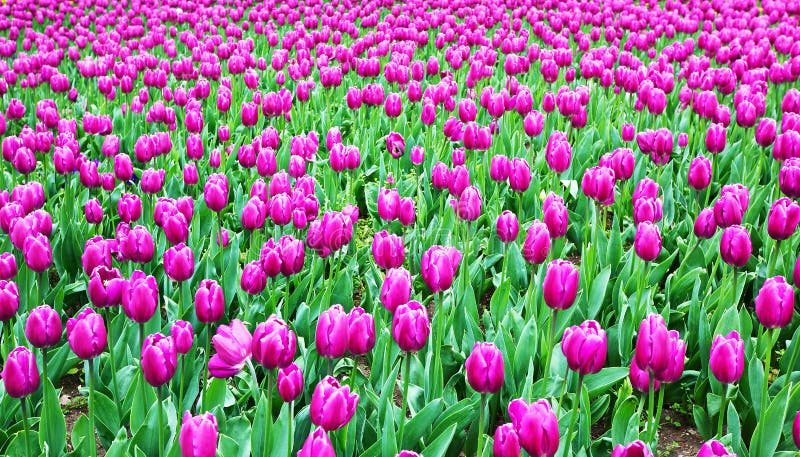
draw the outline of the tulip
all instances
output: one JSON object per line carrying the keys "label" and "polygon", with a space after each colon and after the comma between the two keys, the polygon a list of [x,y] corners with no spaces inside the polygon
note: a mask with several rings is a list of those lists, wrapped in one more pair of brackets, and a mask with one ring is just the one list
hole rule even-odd
{"label": "tulip", "polygon": [[768,215],[767,221],[768,233],[770,237],[778,241],[784,240],[790,237],[795,231],[800,220],[800,206],[788,198],[784,197],[777,200],[773,203]]}
{"label": "tulip", "polygon": [[565,310],[572,306],[577,295],[579,279],[579,271],[573,264],[568,261],[562,260],[553,260],[548,264],[542,286],[545,303],[553,310]]}
{"label": "tulip", "polygon": [[125,193],[119,199],[117,208],[119,217],[125,222],[130,223],[137,221],[140,217],[142,212],[142,205],[141,201],[137,195]]}
{"label": "tulip", "polygon": [[124,253],[127,258],[133,262],[141,264],[147,263],[151,261],[153,257],[155,249],[155,245],[152,236],[148,231],[146,227],[141,225],[135,227],[128,233],[127,238],[120,248]]}
{"label": "tulip", "polygon": [[599,203],[605,206],[609,206],[613,204],[614,200],[614,185],[616,180],[616,176],[613,170],[607,167],[593,167],[586,170],[581,181],[581,187],[584,194]]}
{"label": "tulip", "polygon": [[0,280],[0,321],[5,322],[9,321],[16,313],[19,307],[20,301],[19,291],[17,284],[11,281]]}
{"label": "tulip", "polygon": [[84,212],[86,220],[90,224],[98,224],[102,221],[103,215],[103,209],[98,199],[94,198],[88,201],[84,206]]}
{"label": "tulip", "polygon": [[173,339],[175,350],[179,355],[187,354],[192,348],[194,340],[194,332],[191,323],[181,320],[179,320],[171,325],[171,338]]}
{"label": "tulip", "polygon": [[[650,392],[650,376],[649,372],[639,367],[636,363],[636,359],[634,358],[631,363],[630,367],[629,376],[631,384],[634,388],[641,392],[646,393]],[[657,392],[660,388],[660,382],[655,379],[653,387]]]}
{"label": "tulip", "polygon": [[285,403],[292,402],[299,397],[303,390],[304,384],[303,374],[299,367],[293,363],[292,363],[287,366],[278,370],[277,387],[279,394]]}
{"label": "tulip", "polygon": [[637,255],[645,262],[651,262],[657,258],[662,248],[662,240],[658,226],[649,221],[645,221],[638,224],[634,242],[634,248]]}
{"label": "tulip", "polygon": [[554,131],[549,138],[546,147],[546,152],[545,156],[549,168],[557,174],[565,172],[570,166],[572,155],[572,149],[565,133],[558,131]]}
{"label": "tulip", "polygon": [[6,392],[11,398],[23,398],[35,392],[38,388],[40,384],[40,377],[36,363],[35,355],[28,349],[24,347],[17,347],[9,353],[6,360],[1,374]]}
{"label": "tulip", "polygon": [[217,173],[208,177],[204,189],[204,199],[207,206],[211,211],[218,213],[224,209],[227,204],[228,196],[228,181],[226,175]]}
{"label": "tulip", "polygon": [[403,268],[392,268],[387,271],[381,290],[380,299],[383,306],[393,314],[398,306],[408,303],[411,293],[411,277],[409,271]]}
{"label": "tulip", "polygon": [[400,202],[400,198],[397,189],[380,189],[378,196],[377,205],[379,217],[386,221],[391,221],[397,218]]}
{"label": "tulip", "polygon": [[[490,175],[491,179],[498,182],[507,180],[510,174],[511,162],[507,156],[499,154],[492,157],[490,164]],[[521,162],[518,166],[523,167]],[[522,177],[524,178],[524,173]],[[525,162],[526,166],[527,162]]]}
{"label": "tulip", "polygon": [[467,380],[470,386],[475,390],[483,394],[499,392],[503,384],[504,378],[504,365],[503,356],[499,349],[492,343],[475,343],[471,353],[467,359],[465,364]]}
{"label": "tulip", "polygon": [[214,457],[217,453],[217,446],[219,434],[217,420],[215,416],[209,412],[201,414],[197,416],[192,416],[190,412],[186,411],[183,417],[179,437],[179,442],[182,457]]}
{"label": "tulip", "polygon": [[706,149],[713,154],[718,154],[724,150],[726,142],[726,130],[722,124],[712,123],[707,130],[705,141]]}
{"label": "tulip", "polygon": [[143,343],[141,354],[141,360],[143,376],[148,383],[157,388],[167,383],[175,373],[177,366],[177,355],[172,338],[156,333],[147,336]]}
{"label": "tulip", "polygon": [[215,280],[205,279],[201,281],[195,294],[195,312],[199,322],[208,324],[216,322],[220,320],[224,314],[225,308],[225,303],[224,292],[222,288]]}
{"label": "tulip", "polygon": [[693,229],[694,233],[698,238],[705,239],[711,238],[716,233],[717,226],[712,208],[704,208],[698,215],[695,221]]}
{"label": "tulip", "polygon": [[442,162],[437,162],[433,167],[431,171],[431,181],[434,188],[441,190],[448,188],[452,180],[449,169],[448,169],[447,165]]}
{"label": "tulip", "polygon": [[10,280],[14,278],[17,274],[18,270],[17,268],[16,259],[13,254],[7,252],[3,253],[0,253],[0,280]]}
{"label": "tulip", "polygon": [[531,176],[530,167],[527,161],[522,158],[513,158],[510,162],[508,169],[508,175],[509,185],[514,192],[524,192],[528,189],[532,179]]}
{"label": "tulip", "polygon": [[544,262],[550,253],[551,243],[549,231],[546,225],[540,221],[534,220],[528,230],[524,241],[522,254],[525,260],[532,264],[538,265]]}
{"label": "tulip", "polygon": [[74,318],[69,319],[66,326],[69,345],[72,351],[80,358],[84,360],[89,360],[93,359],[102,353],[105,349],[107,345],[107,334],[105,325],[102,317],[90,308],[86,308]]}
{"label": "tulip", "polygon": [[745,228],[739,225],[733,225],[724,229],[720,242],[720,251],[723,261],[735,268],[742,267],[747,264],[752,252],[752,245],[749,234]]}
{"label": "tulip", "polygon": [[516,215],[512,212],[508,210],[504,210],[497,218],[496,226],[496,230],[498,237],[502,242],[507,243],[513,242],[517,238],[519,230],[519,224]]}
{"label": "tulip", "polygon": [[626,445],[618,444],[612,451],[611,457],[653,457],[652,453],[644,442],[638,440]]}
{"label": "tulip", "polygon": [[[681,340],[678,332],[674,330],[668,331],[669,345],[669,349],[667,349],[669,360],[667,369],[657,375],[659,381],[669,383],[678,381],[681,377],[684,371],[685,361],[686,345],[685,341]],[[660,413],[656,417],[660,417]]]}
{"label": "tulip", "polygon": [[428,317],[427,311],[418,301],[412,301],[398,306],[395,310],[392,322],[392,334],[395,341],[403,352],[417,352],[424,346],[430,333],[430,323]]}
{"label": "tulip", "polygon": [[792,318],[794,306],[794,293],[792,288],[782,276],[776,276],[767,279],[762,286],[755,300],[755,309],[759,320],[764,327],[771,329],[782,328],[789,324]]}
{"label": "tulip", "polygon": [[211,375],[217,378],[226,378],[231,377],[238,373],[252,356],[252,351],[251,347],[253,338],[242,322],[237,319],[233,319],[229,325],[223,325],[218,328],[216,333],[212,339],[216,353],[207,364]]}
{"label": "tulip", "polygon": [[793,421],[792,434],[794,443],[796,447],[800,448],[800,411],[798,411]]}
{"label": "tulip", "polygon": [[191,249],[182,242],[168,249],[164,254],[164,269],[167,276],[173,281],[182,282],[191,278],[194,272],[194,255]]}
{"label": "tulip", "polygon": [[348,324],[348,349],[351,354],[356,355],[361,355],[366,354],[371,351],[374,346],[376,341],[375,324],[373,316],[365,312],[363,308],[359,307],[354,307],[347,316]]}
{"label": "tulip", "polygon": [[33,347],[44,349],[52,347],[58,344],[61,339],[63,329],[61,320],[59,314],[52,308],[47,305],[40,305],[31,311],[26,321],[25,330],[26,337]]}
{"label": "tulip", "polygon": [[459,197],[464,190],[470,185],[470,175],[468,170],[463,164],[455,167],[449,172],[447,187],[450,194],[455,197]]}
{"label": "tulip", "polygon": [[387,150],[393,158],[398,159],[404,155],[405,149],[405,141],[403,137],[400,133],[394,132],[390,132],[386,139],[386,146]]}
{"label": "tulip", "polygon": [[45,235],[39,234],[33,234],[25,239],[23,250],[23,255],[27,266],[34,272],[41,273],[49,269],[53,261],[53,254],[49,240]]}
{"label": "tulip", "polygon": [[690,165],[688,175],[688,183],[695,191],[701,191],[709,186],[712,176],[712,170],[711,161],[702,155],[693,159]]}
{"label": "tulip", "polygon": [[334,431],[339,429],[346,425],[351,419],[355,412],[360,397],[355,393],[351,393],[349,386],[341,386],[338,380],[331,376],[327,376],[317,384],[312,395],[309,414],[312,422],[317,426],[326,431]]}
{"label": "tulip", "polygon": [[423,253],[421,260],[421,274],[426,285],[430,288],[433,293],[444,291],[450,288],[462,258],[461,253],[455,248],[436,245],[431,247]]}
{"label": "tulip", "polygon": [[712,373],[719,382],[726,384],[736,383],[741,377],[744,369],[744,344],[737,331],[733,331],[726,335],[716,335],[711,345],[709,365]]}
{"label": "tulip", "polygon": [[315,338],[317,351],[320,356],[331,359],[342,357],[348,349],[348,317],[341,305],[336,304],[320,314],[316,329]]}
{"label": "tulip", "polygon": [[774,119],[768,118],[762,118],[756,128],[755,135],[756,142],[762,147],[768,147],[774,143],[776,136],[776,123]]}
{"label": "tulip", "polygon": [[635,359],[638,367],[651,373],[655,373],[657,376],[668,368],[669,362],[669,357],[668,348],[670,347],[668,331],[663,317],[657,314],[650,314],[641,322],[637,336]]}
{"label": "tulip", "polygon": [[140,324],[143,324],[149,321],[155,313],[159,306],[159,293],[158,286],[154,277],[150,276],[139,270],[136,270],[125,284],[122,293],[122,303],[125,314],[131,319]]}
{"label": "tulip", "polygon": [[494,457],[520,457],[521,453],[520,441],[512,423],[506,423],[496,428],[494,435],[493,450]]}
{"label": "tulip", "polygon": [[298,453],[298,457],[336,457],[334,449],[326,431],[322,428],[317,428],[310,433],[304,444]]}
{"label": "tulip", "polygon": [[559,448],[559,438],[558,421],[548,402],[544,400],[539,400],[530,404],[521,399],[515,399],[508,405],[508,412],[522,448],[533,457],[553,457]]}
{"label": "tulip", "polygon": [[589,320],[578,326],[569,327],[565,331],[562,340],[561,348],[570,369],[577,372],[582,376],[599,372],[605,364],[607,352],[607,338],[605,332],[597,321]]}
{"label": "tulip", "polygon": [[736,195],[732,193],[726,193],[721,195],[714,205],[714,215],[717,225],[723,228],[726,228],[734,225],[741,224],[745,211]]}
{"label": "tulip", "polygon": [[482,207],[482,200],[480,192],[475,186],[467,186],[460,194],[455,206],[456,212],[460,219],[470,222],[477,220],[480,215]]}
{"label": "tulip", "polygon": [[405,252],[402,238],[398,236],[391,234],[384,230],[374,234],[372,246],[372,252],[375,262],[379,268],[386,269],[401,267],[405,258]]}
{"label": "tulip", "polygon": [[630,123],[624,123],[622,127],[621,135],[622,141],[629,142],[633,141],[635,134],[635,126]]}
{"label": "tulip", "polygon": [[700,448],[697,454],[697,457],[736,457],[736,454],[731,452],[720,442],[716,440],[711,440],[704,443]]}
{"label": "tulip", "polygon": [[253,358],[271,372],[274,368],[284,368],[289,366],[294,358],[296,350],[296,337],[293,331],[291,331],[286,323],[273,314],[266,321],[258,325],[253,333],[252,344],[252,350]]}
{"label": "tulip", "polygon": [[93,270],[90,277],[87,289],[90,300],[94,306],[100,308],[118,306],[122,303],[123,296],[123,292],[126,286],[126,282],[119,270],[115,268],[111,269],[104,265],[100,265]]}

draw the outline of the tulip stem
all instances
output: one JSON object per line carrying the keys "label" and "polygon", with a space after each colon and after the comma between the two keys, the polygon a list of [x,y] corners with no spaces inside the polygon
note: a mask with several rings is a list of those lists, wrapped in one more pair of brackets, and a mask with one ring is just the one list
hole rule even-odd
{"label": "tulip stem", "polygon": [[565,393],[567,385],[569,382],[569,375],[570,371],[568,366],[566,369],[566,371],[564,376],[564,380],[562,384],[562,389],[559,398],[556,413],[556,417],[558,418],[560,414],[561,404],[562,406],[563,397]]}
{"label": "tulip stem", "polygon": [[441,359],[441,348],[444,343],[444,322],[445,318],[444,303],[441,293],[434,293],[434,304],[438,305],[434,317],[437,321],[437,343],[435,349],[436,360],[434,368],[436,370],[436,375],[433,380],[434,384],[434,391],[436,394],[434,398],[438,397],[441,393],[443,389],[443,363]]}
{"label": "tulip stem", "polygon": [[89,392],[88,407],[90,426],[92,439],[89,444],[91,448],[91,457],[97,457],[95,434],[94,399],[94,359],[88,359],[88,366],[89,371],[88,376],[88,382]]}
{"label": "tulip stem", "polygon": [[573,408],[571,417],[567,432],[565,436],[567,449],[571,448],[571,444],[573,441],[571,435],[577,419],[579,415],[580,403],[582,392],[584,376],[579,373],[578,382],[575,399],[572,406]]}
{"label": "tulip stem", "polygon": [[727,408],[727,400],[729,385],[724,383],[723,391],[722,406],[719,412],[718,423],[717,435],[717,439],[722,439],[723,426],[724,422],[725,412]]}
{"label": "tulip stem", "polygon": [[[660,424],[660,420],[663,409],[664,393],[664,389],[659,389],[658,402],[656,408],[655,425],[654,430],[658,428]],[[652,448],[655,449],[657,448],[657,438],[654,432],[652,439],[653,443]]]}
{"label": "tulip stem", "polygon": [[769,393],[768,392],[771,364],[773,336],[774,329],[767,329],[765,333],[766,340],[765,357],[765,367],[760,409],[760,417],[765,421],[765,415],[768,402]]}
{"label": "tulip stem", "polygon": [[481,393],[480,407],[479,416],[479,425],[477,441],[477,448],[476,457],[481,457],[483,453],[483,436],[485,415],[485,411],[487,399],[487,393]]}
{"label": "tulip stem", "polygon": [[[144,341],[145,337],[144,336],[145,332],[144,325],[143,323],[139,323],[139,347],[143,346]],[[113,341],[110,337],[109,340]]]}
{"label": "tulip stem", "polygon": [[163,395],[163,388],[160,386],[155,388],[158,401],[158,432],[159,448],[158,455],[163,457],[164,451],[164,440],[163,431],[164,427],[163,418],[163,404],[162,399]]}
{"label": "tulip stem", "polygon": [[266,393],[267,397],[266,402],[266,411],[264,449],[264,456],[267,457],[270,455],[270,440],[272,420],[272,398],[273,394],[272,389],[272,385],[273,369],[266,369]]}
{"label": "tulip stem", "polygon": [[25,397],[21,397],[20,399],[23,418],[24,437],[26,453],[26,457],[32,457],[29,440],[29,429],[27,409]]}
{"label": "tulip stem", "polygon": [[543,373],[542,372],[543,379],[543,383],[542,396],[545,397],[547,396],[547,388],[549,373],[553,352],[553,347],[556,327],[557,313],[557,309],[553,309],[551,314],[551,318],[549,334],[548,339],[548,352]]}
{"label": "tulip stem", "polygon": [[406,417],[406,413],[408,406],[408,392],[410,368],[411,354],[407,352],[405,355],[406,357],[405,364],[405,368],[403,376],[403,389],[402,408],[398,436],[398,447],[403,448],[403,439]]}
{"label": "tulip stem", "polygon": [[770,259],[768,268],[767,273],[767,277],[769,277],[773,274],[776,263],[777,258],[780,254],[781,240],[776,240],[775,248],[774,253]]}
{"label": "tulip stem", "polygon": [[204,360],[204,378],[202,388],[202,407],[201,411],[207,411],[206,394],[208,389],[209,371],[209,360],[210,344],[212,327],[210,323],[207,327],[207,332],[205,344]]}
{"label": "tulip stem", "polygon": [[647,434],[648,442],[651,443],[655,436],[654,428],[656,424],[655,423],[654,413],[655,399],[655,378],[654,373],[648,372],[649,389],[648,390],[648,427]]}
{"label": "tulip stem", "polygon": [[113,348],[115,340],[112,335],[111,313],[110,308],[102,308],[107,322],[109,347],[108,346],[109,362],[111,367],[112,377],[112,393],[114,397],[114,401],[117,411],[118,417],[122,417],[119,404],[119,396],[117,387],[118,385],[117,380],[116,367],[114,359],[114,352]]}
{"label": "tulip stem", "polygon": [[45,378],[47,379],[48,378],[47,357],[48,347],[47,349],[46,347],[42,349],[43,369],[43,373]]}
{"label": "tulip stem", "polygon": [[289,405],[288,431],[287,436],[288,441],[287,448],[287,457],[291,457],[292,455],[293,446],[294,438],[293,433],[294,411],[294,401],[291,401]]}
{"label": "tulip stem", "polygon": [[185,367],[185,356],[181,354],[180,359],[180,379],[179,396],[177,408],[179,422],[180,419],[184,394]]}

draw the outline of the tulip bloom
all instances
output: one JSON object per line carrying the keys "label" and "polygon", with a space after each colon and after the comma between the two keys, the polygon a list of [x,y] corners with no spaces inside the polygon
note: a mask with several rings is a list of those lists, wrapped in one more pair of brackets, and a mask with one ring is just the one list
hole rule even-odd
{"label": "tulip bloom", "polygon": [[493,451],[493,455],[496,457],[519,457],[521,454],[521,449],[518,435],[512,423],[507,423],[497,427],[494,434]]}
{"label": "tulip bloom", "polygon": [[403,239],[397,235],[391,234],[385,230],[374,234],[372,246],[372,252],[375,262],[379,268],[388,269],[401,267],[405,259],[405,252]]}
{"label": "tulip bloom", "polygon": [[398,306],[408,303],[411,293],[411,277],[409,272],[403,268],[394,268],[387,271],[381,290],[380,299],[383,306],[393,313]]}
{"label": "tulip bloom", "polygon": [[296,364],[292,363],[286,367],[279,369],[277,380],[277,388],[280,395],[284,402],[291,402],[298,398],[302,392],[304,387],[304,380],[302,372]]}
{"label": "tulip bloom", "polygon": [[334,431],[339,429],[346,425],[351,419],[355,412],[360,397],[355,393],[351,393],[349,386],[342,386],[337,379],[331,376],[327,376],[321,381],[317,385],[312,396],[309,413],[312,423],[327,431]]}
{"label": "tulip bloom", "polygon": [[579,271],[571,262],[557,259],[552,261],[548,264],[542,286],[544,299],[547,306],[554,310],[565,310],[572,306],[576,298],[579,284]]}
{"label": "tulip bloom", "polygon": [[141,358],[142,370],[145,380],[152,386],[157,388],[169,382],[175,373],[177,365],[177,353],[172,338],[159,333],[147,335],[142,345]]}
{"label": "tulip bloom", "polygon": [[8,395],[13,398],[23,398],[35,392],[38,388],[40,384],[40,377],[37,366],[35,355],[28,349],[24,347],[17,347],[9,353],[2,370],[0,377],[2,377],[5,389]]}
{"label": "tulip bloom", "polygon": [[125,314],[131,319],[138,323],[143,324],[147,322],[152,318],[159,306],[159,292],[157,282],[153,276],[149,276],[140,270],[136,270],[125,284],[122,293],[122,303]]}
{"label": "tulip bloom", "polygon": [[48,348],[57,345],[61,339],[63,328],[60,316],[57,311],[47,305],[40,305],[31,311],[26,321],[25,330],[26,337],[32,346],[38,348]]}
{"label": "tulip bloom", "polygon": [[276,316],[272,314],[266,321],[259,324],[254,331],[252,339],[252,355],[255,360],[269,370],[277,368],[285,368],[289,366],[294,358],[296,350],[296,337],[294,332],[290,330],[287,324]]}
{"label": "tulip bloom", "polygon": [[739,225],[734,225],[724,229],[720,242],[720,251],[723,261],[733,267],[742,267],[747,264],[752,252],[752,245],[749,234],[745,228]]}
{"label": "tulip bloom", "polygon": [[508,210],[504,210],[498,217],[496,223],[496,231],[499,239],[505,243],[513,242],[517,237],[519,230],[519,225],[518,220],[515,214]]}
{"label": "tulip bloom", "polygon": [[591,374],[599,372],[605,364],[607,353],[607,341],[606,332],[601,328],[599,323],[593,320],[588,320],[577,326],[573,326],[566,329],[563,336],[561,348],[570,369],[577,372],[581,375]]}
{"label": "tulip bloom", "polygon": [[534,220],[528,230],[523,245],[522,254],[524,259],[531,264],[538,265],[544,262],[548,257],[551,247],[551,242],[549,230],[545,224],[538,220]]}
{"label": "tulip bloom", "polygon": [[774,239],[780,241],[789,238],[796,230],[798,223],[800,223],[800,205],[785,196],[775,201],[772,205],[767,218],[767,227],[769,236]]}
{"label": "tulip bloom", "polygon": [[348,347],[348,317],[341,305],[336,304],[321,313],[317,324],[315,336],[316,348],[320,356],[331,359],[343,357]]}
{"label": "tulip bloom", "polygon": [[170,335],[174,343],[175,349],[178,354],[187,354],[192,348],[194,341],[194,332],[191,323],[183,320],[177,320],[171,327],[171,331]]}
{"label": "tulip bloom", "polygon": [[515,399],[508,405],[508,412],[515,430],[518,436],[521,447],[533,457],[553,457],[559,448],[559,431],[557,418],[546,400],[539,400],[530,404],[522,399]]}
{"label": "tulip bloom", "polygon": [[17,266],[16,259],[13,254],[7,252],[3,253],[0,253],[0,280],[10,280],[14,278],[17,274],[18,270]]}
{"label": "tulip bloom", "polygon": [[711,440],[704,443],[699,450],[696,457],[736,457],[736,454],[731,452],[720,442],[716,440]]}
{"label": "tulip bloom", "polygon": [[709,159],[701,155],[702,156],[695,157],[690,164],[688,175],[688,185],[698,192],[708,187],[712,177],[712,165]]}
{"label": "tulip bloom", "polygon": [[794,292],[792,286],[788,284],[783,276],[776,276],[767,279],[762,286],[755,300],[755,308],[756,314],[761,324],[768,329],[783,328],[791,322],[794,309]]}
{"label": "tulip bloom", "polygon": [[182,242],[168,249],[164,254],[164,270],[168,277],[174,281],[181,282],[185,281],[191,278],[194,272],[194,255],[191,249]]}
{"label": "tulip bloom", "polygon": [[219,327],[212,340],[216,353],[209,362],[208,366],[210,374],[217,378],[226,378],[234,376],[243,368],[245,364],[252,356],[252,336],[242,322],[238,319],[234,319],[229,326],[223,325]]}
{"label": "tulip bloom", "polygon": [[373,316],[360,307],[354,307],[348,315],[348,349],[351,354],[356,355],[362,355],[371,351],[375,344],[376,340],[375,325]]}
{"label": "tulip bloom", "polygon": [[418,301],[411,301],[397,307],[394,313],[392,324],[392,336],[402,351],[407,352],[416,352],[422,349],[426,343],[430,332],[430,323],[427,311]]}
{"label": "tulip bloom", "polygon": [[94,306],[100,308],[107,307],[118,306],[122,303],[123,295],[127,282],[117,268],[110,269],[103,265],[98,265],[91,273],[87,289],[90,300]]}
{"label": "tulip bloom", "polygon": [[744,342],[739,336],[738,332],[733,331],[726,335],[716,335],[712,343],[709,362],[710,370],[717,380],[725,384],[730,384],[739,381],[743,373],[744,365]]}
{"label": "tulip bloom", "polygon": [[311,432],[300,450],[297,454],[298,457],[336,457],[334,449],[326,431],[322,428],[317,428]]}
{"label": "tulip bloom", "polygon": [[637,366],[644,370],[657,375],[669,368],[670,356],[669,352],[670,344],[669,334],[663,317],[657,314],[650,314],[641,322],[637,336],[635,358]]}
{"label": "tulip bloom", "polygon": [[224,292],[221,286],[214,280],[205,279],[200,282],[195,295],[195,312],[199,321],[207,324],[219,321],[223,316],[225,309],[225,303]]}
{"label": "tulip bloom", "polygon": [[17,284],[12,281],[0,280],[0,321],[5,322],[10,320],[15,315],[18,310],[20,302],[19,290]]}
{"label": "tulip bloom", "polygon": [[636,253],[643,261],[648,262],[655,260],[658,256],[662,248],[662,240],[658,226],[649,221],[645,221],[638,224],[634,242],[634,249]]}
{"label": "tulip bloom", "polygon": [[431,247],[423,253],[421,260],[421,274],[426,285],[435,293],[444,291],[450,288],[462,258],[462,253],[455,248],[436,245]]}
{"label": "tulip bloom", "polygon": [[652,453],[644,442],[638,440],[626,445],[619,444],[612,451],[611,457],[653,457]]}
{"label": "tulip bloom", "polygon": [[72,351],[80,358],[84,360],[88,360],[93,359],[102,353],[106,348],[108,342],[106,327],[102,317],[90,308],[86,308],[74,318],[69,319],[66,326],[69,345]]}
{"label": "tulip bloom", "polygon": [[179,442],[182,457],[214,457],[217,452],[217,444],[219,435],[217,420],[215,416],[209,412],[196,416],[192,416],[190,412],[186,411],[183,417],[179,437]]}
{"label": "tulip bloom", "polygon": [[504,363],[503,356],[499,349],[492,343],[478,343],[474,345],[471,353],[465,363],[466,375],[468,383],[474,390],[483,394],[498,392],[502,387],[504,379]]}

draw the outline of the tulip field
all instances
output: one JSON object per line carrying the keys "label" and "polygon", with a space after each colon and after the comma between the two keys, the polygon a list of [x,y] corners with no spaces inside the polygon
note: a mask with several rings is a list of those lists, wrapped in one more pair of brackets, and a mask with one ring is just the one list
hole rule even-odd
{"label": "tulip field", "polygon": [[[800,317],[794,310],[800,270],[800,3],[793,0],[222,0],[0,0],[0,456],[265,457],[684,457],[788,457],[800,455]],[[674,430],[695,437],[676,443]]]}

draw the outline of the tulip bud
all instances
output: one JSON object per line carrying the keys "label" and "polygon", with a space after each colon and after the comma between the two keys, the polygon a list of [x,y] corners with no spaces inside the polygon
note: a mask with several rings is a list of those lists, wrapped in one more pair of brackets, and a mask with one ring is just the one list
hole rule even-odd
{"label": "tulip bud", "polygon": [[222,288],[215,280],[205,279],[200,282],[195,295],[195,312],[199,321],[206,324],[216,322],[220,320],[224,314],[225,308],[225,303],[224,292]]}
{"label": "tulip bud", "polygon": [[567,328],[564,333],[561,346],[562,351],[567,361],[569,368],[583,375],[597,373],[605,364],[607,353],[607,341],[606,332],[601,328],[599,323],[593,320],[587,320],[580,325]]}
{"label": "tulip bud", "polygon": [[312,423],[327,431],[334,431],[339,429],[346,425],[351,419],[355,412],[359,399],[358,394],[351,393],[349,386],[341,386],[338,380],[330,375],[321,380],[317,385],[312,396],[309,413]]}
{"label": "tulip bud", "polygon": [[159,293],[158,286],[154,277],[150,276],[139,270],[136,270],[125,284],[122,294],[122,298],[123,310],[128,317],[138,323],[142,324],[147,322],[152,318],[159,306]]}
{"label": "tulip bud", "polygon": [[764,327],[772,329],[785,327],[791,322],[794,309],[794,292],[792,287],[788,284],[783,276],[776,276],[767,279],[762,286],[755,300],[755,311],[760,322]]}
{"label": "tulip bud", "polygon": [[408,271],[402,268],[393,268],[388,270],[381,289],[380,299],[384,307],[393,313],[399,305],[408,303],[411,293],[411,277]]}
{"label": "tulip bud", "polygon": [[13,398],[23,398],[35,392],[38,388],[40,384],[40,377],[37,366],[35,355],[28,349],[24,347],[17,347],[9,353],[6,360],[0,377],[2,377],[6,393]]}
{"label": "tulip bud", "polygon": [[662,247],[662,240],[658,226],[649,221],[645,221],[638,224],[634,242],[634,248],[637,255],[646,262],[650,262],[656,259],[661,251]]}
{"label": "tulip bud", "polygon": [[55,346],[60,342],[63,329],[61,319],[58,313],[52,308],[46,305],[40,305],[31,311],[26,321],[25,332],[26,337],[32,346],[38,348],[47,348]]}
{"label": "tulip bud", "polygon": [[492,343],[475,343],[471,353],[466,360],[465,365],[467,381],[472,388],[478,392],[483,393],[497,393],[502,387],[504,379],[504,363],[503,356],[499,349]]}
{"label": "tulip bud", "polygon": [[716,335],[711,345],[709,365],[710,370],[718,381],[725,384],[729,384],[737,382],[742,376],[744,368],[744,344],[737,331],[733,331],[726,335]]}
{"label": "tulip bud", "polygon": [[360,307],[354,307],[347,316],[348,324],[348,349],[351,354],[356,355],[362,355],[371,351],[375,344],[376,340],[375,325],[373,316],[365,311]]}
{"label": "tulip bud", "polygon": [[518,435],[512,423],[507,423],[497,427],[494,434],[493,451],[494,457],[519,457],[521,454],[521,449]]}
{"label": "tulip bud", "polygon": [[182,242],[168,249],[164,254],[164,269],[167,276],[173,281],[182,282],[191,278],[194,272],[194,255],[191,249]]}
{"label": "tulip bud", "polygon": [[280,395],[284,402],[290,402],[295,400],[302,393],[304,385],[304,381],[302,372],[296,364],[292,363],[284,368],[279,369],[277,379],[277,388]]}
{"label": "tulip bud", "polygon": [[17,274],[18,270],[17,268],[16,259],[13,254],[7,252],[3,253],[0,253],[0,280],[10,280],[14,278]]}
{"label": "tulip bud", "polygon": [[16,313],[19,307],[20,301],[19,292],[17,284],[11,281],[0,280],[0,321],[4,322],[10,320]]}
{"label": "tulip bud", "polygon": [[171,327],[171,337],[173,341],[175,349],[178,354],[187,354],[192,348],[194,340],[194,335],[191,323],[181,320],[177,320]]}
{"label": "tulip bud", "polygon": [[669,352],[670,344],[668,331],[663,317],[657,314],[650,314],[641,322],[637,336],[635,358],[637,366],[641,369],[657,375],[666,370],[669,366],[670,356]]}
{"label": "tulip bud", "polygon": [[322,428],[317,428],[310,433],[297,455],[299,457],[336,457],[334,449],[326,431]]}
{"label": "tulip bud", "polygon": [[516,215],[512,212],[508,210],[504,210],[497,218],[496,227],[496,231],[499,239],[505,243],[513,242],[517,238],[519,230],[519,224]]}
{"label": "tulip bud", "polygon": [[117,306],[121,304],[127,281],[122,276],[119,270],[115,268],[111,269],[104,265],[99,265],[91,273],[87,289],[90,300],[94,306],[99,308]]}
{"label": "tulip bud", "polygon": [[711,440],[704,443],[700,448],[698,452],[697,457],[738,457],[733,453],[727,450],[722,443],[716,440]]}
{"label": "tulip bud", "polygon": [[444,291],[450,288],[462,258],[462,253],[455,248],[436,245],[431,247],[423,253],[421,260],[421,274],[426,284],[433,293]]}
{"label": "tulip bud", "polygon": [[396,235],[391,234],[384,230],[374,234],[372,246],[372,253],[375,261],[379,268],[386,269],[401,267],[405,258],[405,252],[402,238]]}
{"label": "tulip bud", "polygon": [[571,262],[557,259],[552,261],[548,264],[542,286],[544,299],[547,306],[555,310],[565,310],[572,306],[576,298],[579,282],[579,271]]}
{"label": "tulip bud", "polygon": [[553,457],[557,452],[559,445],[559,431],[557,418],[546,400],[539,400],[530,404],[520,398],[511,402],[508,407],[508,412],[522,448],[532,456],[543,457]]}
{"label": "tulip bud", "polygon": [[720,242],[720,251],[723,261],[733,267],[743,267],[749,261],[752,251],[752,245],[750,236],[746,229],[739,225],[734,225],[724,229]]}
{"label": "tulip bud", "polygon": [[93,359],[102,353],[107,348],[107,331],[102,317],[90,308],[86,308],[74,318],[69,319],[66,326],[69,345],[72,351],[80,358],[84,360]]}
{"label": "tulip bud", "polygon": [[258,325],[253,333],[252,346],[252,350],[253,358],[267,369],[284,368],[290,366],[295,355],[296,349],[296,337],[293,331],[291,331],[286,323],[275,315],[271,315],[266,321]]}
{"label": "tulip bud", "polygon": [[768,232],[769,236],[776,240],[784,240],[790,237],[795,231],[800,220],[800,205],[785,197],[783,197],[774,202],[768,214],[767,222]]}
{"label": "tulip bud", "polygon": [[534,220],[528,230],[526,236],[523,246],[522,254],[524,259],[528,262],[532,264],[538,265],[542,263],[547,259],[551,247],[551,243],[549,231],[545,224],[538,220]]}
{"label": "tulip bud", "polygon": [[177,365],[177,355],[172,338],[165,336],[161,333],[157,333],[146,336],[142,346],[141,357],[142,373],[146,381],[154,387],[159,387],[169,382],[175,373]]}
{"label": "tulip bud", "polygon": [[401,349],[406,352],[416,352],[423,348],[430,333],[430,323],[428,317],[427,311],[418,301],[411,301],[397,307],[392,321],[392,334],[395,341]]}
{"label": "tulip bud", "polygon": [[179,442],[182,457],[213,457],[217,454],[218,430],[217,418],[209,412],[193,417],[189,411],[186,411],[183,417],[179,438]]}
{"label": "tulip bud", "polygon": [[322,357],[331,358],[338,358],[343,356],[347,350],[348,346],[348,320],[347,315],[341,305],[336,304],[320,314],[316,329],[315,338],[317,351]]}
{"label": "tulip bud", "polygon": [[688,183],[695,191],[701,191],[709,186],[712,176],[712,168],[710,160],[701,155],[693,159],[690,165],[688,175]]}

